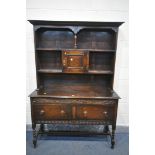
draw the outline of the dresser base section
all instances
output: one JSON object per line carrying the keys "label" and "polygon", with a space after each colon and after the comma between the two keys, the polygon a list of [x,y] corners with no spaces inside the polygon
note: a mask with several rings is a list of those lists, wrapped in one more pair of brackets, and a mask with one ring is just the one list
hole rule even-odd
{"label": "dresser base section", "polygon": [[[114,98],[108,99],[57,99],[46,97],[34,97],[36,98],[31,98],[31,108],[32,122],[33,136],[33,140],[34,148],[36,147],[39,134],[43,135],[45,134],[50,135],[61,136],[59,135],[71,136],[76,135],[80,136],[103,135],[109,135],[111,139],[111,148],[114,148],[115,142],[115,135],[116,123],[117,113],[118,99],[112,99]],[[51,124],[72,125],[104,125],[104,129],[103,129],[102,133],[86,131],[85,132],[81,131],[53,131],[45,130],[44,124]],[[36,125],[40,125],[40,129],[36,129]],[[110,130],[109,126],[111,126]]]}

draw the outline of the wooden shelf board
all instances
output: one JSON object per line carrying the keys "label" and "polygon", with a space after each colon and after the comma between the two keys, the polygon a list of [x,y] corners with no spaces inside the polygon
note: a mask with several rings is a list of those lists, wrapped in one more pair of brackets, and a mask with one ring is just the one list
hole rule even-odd
{"label": "wooden shelf board", "polygon": [[72,50],[80,50],[94,52],[116,52],[116,50],[112,50],[106,49],[108,50],[104,49],[82,49],[74,48],[70,49],[58,48],[36,48],[36,50],[41,51],[59,51]]}
{"label": "wooden shelf board", "polygon": [[73,83],[67,82],[69,83],[60,82],[58,83],[53,83],[51,87],[37,91],[35,91],[29,96],[34,97],[46,97],[63,98],[94,98],[98,99],[103,98],[109,98],[118,99],[119,97],[113,90],[105,88],[105,87],[100,84],[94,83]]}
{"label": "wooden shelf board", "polygon": [[38,72],[41,73],[62,73],[62,69],[39,69]]}
{"label": "wooden shelf board", "polygon": [[88,73],[99,74],[113,74],[113,71],[107,70],[88,70]]}
{"label": "wooden shelf board", "polygon": [[38,72],[41,73],[59,73],[70,74],[113,74],[113,71],[107,70],[88,70],[88,72],[81,72],[77,73],[73,72],[73,73],[72,72],[66,73],[61,70],[63,69],[39,69]]}

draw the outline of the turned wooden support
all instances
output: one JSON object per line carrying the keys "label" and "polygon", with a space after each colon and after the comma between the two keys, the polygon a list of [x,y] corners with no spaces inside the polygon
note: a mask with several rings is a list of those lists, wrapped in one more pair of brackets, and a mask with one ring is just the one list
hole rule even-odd
{"label": "turned wooden support", "polygon": [[75,33],[74,38],[74,48],[77,48],[77,35]]}
{"label": "turned wooden support", "polygon": [[109,132],[109,126],[107,125],[105,125],[103,131],[104,134],[108,134]]}
{"label": "turned wooden support", "polygon": [[115,132],[116,126],[114,125],[112,125],[112,129],[111,140],[111,147],[113,150],[115,143]]}
{"label": "turned wooden support", "polygon": [[35,149],[36,147],[37,141],[37,137],[36,124],[34,123],[32,124],[33,134],[33,143]]}
{"label": "turned wooden support", "polygon": [[45,127],[44,124],[40,124],[40,131],[43,132],[45,131]]}

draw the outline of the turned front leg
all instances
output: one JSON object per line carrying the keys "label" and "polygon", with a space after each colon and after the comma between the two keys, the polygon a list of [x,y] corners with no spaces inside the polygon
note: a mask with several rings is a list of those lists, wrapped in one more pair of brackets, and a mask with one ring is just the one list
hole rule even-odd
{"label": "turned front leg", "polygon": [[116,126],[114,125],[112,125],[112,129],[111,140],[111,147],[113,150],[115,143],[115,132]]}
{"label": "turned front leg", "polygon": [[108,134],[109,132],[109,126],[107,125],[105,125],[103,131],[104,134]]}
{"label": "turned front leg", "polygon": [[43,132],[45,131],[45,127],[44,124],[40,124],[40,131]]}
{"label": "turned front leg", "polygon": [[33,134],[33,143],[35,149],[36,147],[37,141],[37,137],[36,124],[34,123],[32,124]]}

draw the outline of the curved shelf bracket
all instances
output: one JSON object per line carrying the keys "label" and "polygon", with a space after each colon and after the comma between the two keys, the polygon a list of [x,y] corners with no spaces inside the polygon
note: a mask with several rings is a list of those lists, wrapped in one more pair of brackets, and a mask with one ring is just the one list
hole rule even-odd
{"label": "curved shelf bracket", "polygon": [[35,32],[42,27],[40,26],[34,26],[34,30]]}
{"label": "curved shelf bracket", "polygon": [[110,28],[116,33],[118,32],[118,28],[112,27],[114,28]]}
{"label": "curved shelf bracket", "polygon": [[72,26],[74,27],[69,27],[73,32],[75,35],[83,28],[78,26]]}

